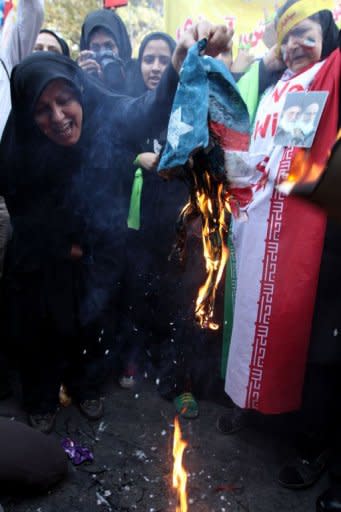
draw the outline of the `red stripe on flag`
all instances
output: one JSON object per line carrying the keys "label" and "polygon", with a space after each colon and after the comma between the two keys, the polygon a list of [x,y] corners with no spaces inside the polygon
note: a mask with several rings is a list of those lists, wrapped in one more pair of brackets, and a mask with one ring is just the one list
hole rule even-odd
{"label": "red stripe on flag", "polygon": [[224,150],[246,151],[248,149],[250,137],[248,133],[243,133],[229,128],[221,124],[211,120],[209,123],[209,127],[218,140],[219,144],[223,147]]}
{"label": "red stripe on flag", "polygon": [[[260,296],[247,397],[247,407],[252,407],[266,414],[282,413],[296,410],[300,407],[302,390],[314,308],[325,229],[326,217],[322,211],[296,198],[286,198],[274,190],[271,201],[264,257]],[[287,174],[290,164],[292,150],[288,149],[284,154],[280,165],[279,174],[280,181]]]}
{"label": "red stripe on flag", "polygon": [[[300,407],[316,295],[326,224],[326,216],[322,211],[296,198],[285,198],[275,190],[271,200],[268,224],[260,296],[247,395],[246,406],[270,414],[289,412]],[[315,77],[311,90],[325,90],[329,92],[327,103],[317,131],[315,142],[310,151],[310,157],[313,162],[324,163],[336,136],[339,102],[340,73],[341,63],[340,51],[336,49],[328,58]],[[292,157],[290,148],[285,151],[279,168],[278,179],[283,179],[288,173]]]}

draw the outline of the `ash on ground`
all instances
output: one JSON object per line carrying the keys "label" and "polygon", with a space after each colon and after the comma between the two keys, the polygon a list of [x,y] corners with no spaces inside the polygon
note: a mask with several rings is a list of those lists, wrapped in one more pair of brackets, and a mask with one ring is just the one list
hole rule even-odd
{"label": "ash on ground", "polygon": [[[172,489],[172,456],[173,426],[175,411],[172,403],[164,400],[158,395],[154,384],[143,379],[133,391],[123,390],[113,383],[107,389],[104,418],[95,422],[90,422],[81,416],[76,407],[72,405],[59,411],[57,430],[53,435],[61,440],[68,437],[93,451],[94,461],[75,466],[70,461],[68,479],[47,494],[38,497],[0,496],[0,502],[6,512],[176,512],[176,497]],[[217,431],[215,425],[218,416],[226,412],[226,406],[215,401],[211,400],[200,401],[200,414],[197,420],[181,420],[182,435],[188,443],[183,462],[189,474],[188,483],[188,512],[283,512],[287,511],[310,512],[314,509],[316,496],[328,485],[326,478],[316,486],[305,491],[296,492],[280,488],[275,480],[281,464],[286,461],[291,449],[290,436],[281,432],[277,421],[274,434],[274,425],[255,425],[231,436],[224,436]],[[15,399],[0,402],[0,415],[12,417],[25,422],[24,413],[19,409]]]}

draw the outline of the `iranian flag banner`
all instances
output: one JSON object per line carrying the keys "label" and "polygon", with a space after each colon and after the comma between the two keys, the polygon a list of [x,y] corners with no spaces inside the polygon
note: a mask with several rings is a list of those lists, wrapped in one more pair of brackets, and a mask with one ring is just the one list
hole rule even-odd
{"label": "iranian flag banner", "polygon": [[[274,138],[287,93],[292,92],[316,90],[328,91],[328,97],[311,152],[311,157],[323,165],[336,138],[341,64],[338,48],[323,62],[319,62],[296,76],[286,72],[282,78],[263,98],[257,112],[249,155],[259,164],[249,167],[254,170],[253,178],[256,188],[253,199],[248,209],[248,219],[245,223],[234,219],[231,240],[234,247],[236,281],[232,333],[228,352],[225,390],[237,405],[269,414],[283,413],[296,410],[300,407],[305,370],[326,225],[326,218],[323,212],[299,199],[282,195],[275,187],[288,176],[292,160],[297,149],[275,145]],[[257,187],[257,171],[259,183]]]}

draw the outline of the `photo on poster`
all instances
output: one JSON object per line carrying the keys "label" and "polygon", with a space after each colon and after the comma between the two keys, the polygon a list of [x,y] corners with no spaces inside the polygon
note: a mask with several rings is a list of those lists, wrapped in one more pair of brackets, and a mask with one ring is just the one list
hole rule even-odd
{"label": "photo on poster", "polygon": [[275,144],[283,146],[300,147],[311,148],[315,136],[328,95],[328,91],[313,91],[311,92],[296,92],[288,93],[285,103],[280,116],[274,140]]}

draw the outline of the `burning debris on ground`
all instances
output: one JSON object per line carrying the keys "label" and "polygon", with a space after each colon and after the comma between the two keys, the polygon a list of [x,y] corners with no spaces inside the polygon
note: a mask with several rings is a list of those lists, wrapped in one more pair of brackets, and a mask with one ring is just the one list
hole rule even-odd
{"label": "burning debris on ground", "polygon": [[[81,417],[73,405],[63,408],[58,419],[56,436],[61,441],[67,437],[93,453],[93,461],[75,465],[69,460],[69,475],[67,480],[48,494],[34,498],[22,497],[11,498],[0,497],[5,512],[68,512],[176,512],[177,496],[172,486],[173,459],[172,454],[175,418],[173,404],[158,397],[153,382],[142,378],[138,401],[134,398],[135,392],[124,391],[119,388],[108,389],[105,401],[105,418],[92,423]],[[298,512],[310,512],[317,490],[308,491],[299,497],[289,491],[279,490],[273,477],[278,469],[278,458],[275,454],[279,447],[283,450],[282,456],[287,456],[285,442],[268,433],[264,434],[251,429],[234,436],[223,436],[215,430],[215,419],[226,410],[221,405],[211,402],[201,402],[200,417],[193,421],[180,420],[181,435],[187,446],[183,453],[182,464],[187,473],[187,490],[188,512],[272,512],[276,508],[279,512],[288,510],[289,503],[292,510]],[[0,414],[4,414],[7,406],[7,415],[22,420],[22,414],[10,400],[1,404]]]}

